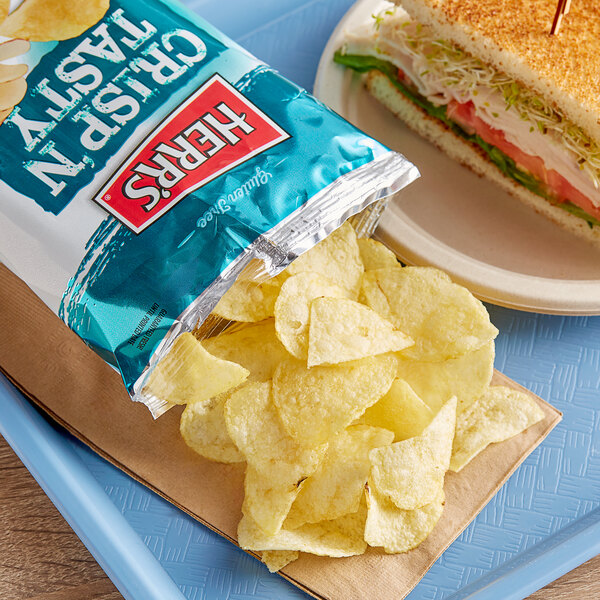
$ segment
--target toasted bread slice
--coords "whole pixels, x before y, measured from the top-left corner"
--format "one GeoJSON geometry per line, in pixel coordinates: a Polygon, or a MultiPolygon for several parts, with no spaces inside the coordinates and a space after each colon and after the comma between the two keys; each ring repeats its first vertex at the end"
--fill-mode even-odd
{"type": "Polygon", "coordinates": [[[373,69],[366,76],[366,86],[370,93],[381,103],[416,132],[431,142],[455,160],[494,182],[542,215],[550,219],[565,229],[600,248],[600,227],[590,228],[587,222],[550,203],[545,199],[533,193],[512,179],[504,175],[489,159],[482,149],[458,136],[439,120],[431,116],[404,96],[390,81],[387,76],[373,69]]]}
{"type": "Polygon", "coordinates": [[[559,35],[550,36],[549,33],[558,0],[393,0],[406,10],[414,20],[432,28],[440,38],[452,42],[470,54],[506,73],[559,108],[567,118],[580,127],[595,140],[600,140],[600,10],[600,3],[589,0],[574,2],[570,11],[563,19],[559,35]]]}

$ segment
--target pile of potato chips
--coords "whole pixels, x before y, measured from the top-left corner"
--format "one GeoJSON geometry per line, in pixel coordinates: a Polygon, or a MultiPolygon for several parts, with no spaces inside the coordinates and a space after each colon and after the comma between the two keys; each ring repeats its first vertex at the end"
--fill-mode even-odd
{"type": "Polygon", "coordinates": [[[0,125],[13,109],[24,98],[27,88],[26,75],[29,67],[25,64],[4,64],[4,61],[23,56],[30,48],[29,41],[43,42],[68,39],[79,36],[103,17],[109,6],[109,0],[87,0],[83,2],[74,2],[70,0],[25,0],[9,15],[10,0],[0,0],[0,37],[12,38],[0,43],[0,125]]]}
{"type": "Polygon", "coordinates": [[[402,267],[386,247],[371,239],[359,240],[348,223],[291,264],[284,273],[263,283],[240,278],[218,304],[213,314],[236,323],[218,336],[200,340],[191,333],[180,336],[149,378],[146,389],[156,396],[186,406],[181,419],[181,433],[187,444],[202,456],[219,462],[246,462],[244,513],[237,530],[240,547],[258,552],[271,571],[278,570],[304,552],[336,558],[364,553],[368,544],[390,553],[406,552],[418,546],[434,528],[444,508],[444,476],[449,469],[458,471],[489,444],[507,439],[544,418],[542,410],[529,396],[505,387],[489,387],[493,372],[495,329],[483,304],[442,272],[432,268],[402,267]]]}

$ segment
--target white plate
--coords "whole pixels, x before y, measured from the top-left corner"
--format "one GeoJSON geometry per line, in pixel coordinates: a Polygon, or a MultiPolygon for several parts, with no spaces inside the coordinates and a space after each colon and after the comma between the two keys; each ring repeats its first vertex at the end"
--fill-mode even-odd
{"type": "Polygon", "coordinates": [[[333,53],[341,46],[345,31],[364,23],[379,7],[371,0],[359,0],[348,12],[333,33],[321,57],[314,88],[315,95],[355,125],[393,149],[400,151],[419,167],[422,177],[399,195],[385,212],[376,234],[394,250],[404,262],[439,266],[482,299],[493,303],[523,310],[559,314],[600,314],[600,251],[566,233],[491,183],[458,164],[407,128],[368,94],[362,85],[360,75],[333,62],[333,53]]]}

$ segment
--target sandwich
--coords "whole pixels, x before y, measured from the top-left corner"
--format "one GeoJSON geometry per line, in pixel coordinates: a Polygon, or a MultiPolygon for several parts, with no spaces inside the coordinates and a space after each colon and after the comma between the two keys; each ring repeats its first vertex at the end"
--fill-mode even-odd
{"type": "Polygon", "coordinates": [[[348,33],[345,45],[336,52],[334,60],[363,74],[368,91],[406,124],[456,160],[488,178],[551,220],[600,247],[600,59],[600,6],[593,2],[577,2],[565,17],[559,35],[549,35],[557,0],[396,0],[400,7],[390,4],[361,29],[348,33]]]}

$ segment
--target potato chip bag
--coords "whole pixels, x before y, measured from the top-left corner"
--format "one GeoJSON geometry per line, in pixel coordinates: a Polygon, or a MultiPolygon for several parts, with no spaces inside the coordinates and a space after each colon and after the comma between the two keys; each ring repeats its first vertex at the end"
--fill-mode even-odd
{"type": "Polygon", "coordinates": [[[255,551],[270,550],[303,551],[321,556],[342,557],[352,556],[364,553],[367,545],[363,536],[366,518],[366,508],[363,502],[358,511],[334,520],[311,524],[306,524],[293,530],[281,529],[276,535],[268,535],[245,514],[238,526],[238,542],[241,548],[255,551]]]}
{"type": "Polygon", "coordinates": [[[495,352],[494,342],[490,341],[476,350],[470,351],[456,358],[451,358],[440,362],[420,361],[410,359],[398,354],[398,367],[397,376],[405,380],[420,398],[430,407],[433,412],[437,412],[449,397],[456,396],[458,401],[457,412],[461,412],[481,395],[488,387],[492,378],[495,352]]]}
{"type": "Polygon", "coordinates": [[[272,378],[275,368],[288,354],[276,335],[273,319],[268,319],[262,322],[248,325],[241,329],[233,332],[226,331],[218,336],[205,339],[200,341],[206,350],[219,358],[240,364],[249,371],[248,381],[266,381],[272,378]]]}
{"type": "Polygon", "coordinates": [[[190,333],[185,333],[178,337],[167,355],[152,372],[145,386],[145,393],[175,404],[183,404],[201,402],[205,401],[237,386],[248,378],[249,371],[238,364],[215,357],[205,350],[199,341],[190,333]]]}
{"type": "Polygon", "coordinates": [[[341,298],[349,295],[348,291],[325,279],[316,272],[308,271],[289,277],[283,284],[275,305],[275,329],[280,340],[290,354],[300,359],[307,359],[310,313],[310,307],[313,300],[324,296],[341,298]]]}
{"type": "Polygon", "coordinates": [[[271,573],[277,572],[283,568],[288,564],[294,561],[299,557],[299,553],[296,551],[274,551],[266,550],[261,553],[261,559],[271,573]]]}
{"type": "Polygon", "coordinates": [[[491,324],[485,306],[465,288],[451,282],[446,273],[430,267],[406,267],[381,269],[365,272],[362,283],[362,290],[368,305],[406,334],[415,340],[415,344],[403,351],[403,356],[414,360],[429,361],[443,361],[477,349],[494,339],[499,331],[491,324]]]}
{"type": "Polygon", "coordinates": [[[377,491],[397,507],[404,510],[413,510],[433,502],[443,487],[444,477],[449,467],[455,428],[456,414],[456,398],[451,398],[441,409],[421,435],[387,446],[371,450],[370,457],[372,467],[370,477],[371,484],[377,491]]]}
{"type": "Polygon", "coordinates": [[[395,254],[382,243],[370,238],[362,238],[358,240],[360,256],[365,271],[383,268],[397,267],[400,268],[401,266],[395,254]]]}
{"type": "Polygon", "coordinates": [[[386,428],[394,433],[394,441],[398,442],[421,434],[434,417],[434,413],[419,397],[404,379],[396,379],[385,396],[372,406],[367,409],[359,421],[370,426],[386,428]]]}
{"type": "Polygon", "coordinates": [[[294,529],[306,523],[316,523],[327,520],[332,520],[347,514],[356,512],[359,508],[370,469],[369,452],[374,448],[390,444],[393,440],[393,433],[384,429],[360,425],[355,425],[340,432],[331,440],[326,454],[317,471],[306,480],[292,506],[284,526],[288,529],[294,529]]]}
{"type": "Polygon", "coordinates": [[[348,292],[350,298],[356,299],[360,288],[361,277],[364,270],[357,241],[356,233],[353,227],[346,222],[318,244],[298,258],[288,267],[286,272],[290,275],[306,272],[316,272],[326,279],[344,289],[348,292]]]}
{"type": "Polygon", "coordinates": [[[486,447],[491,443],[501,442],[514,436],[535,424],[544,418],[544,413],[535,401],[527,394],[504,386],[491,386],[480,398],[468,407],[458,416],[450,466],[450,470],[458,472],[486,447]]]}
{"type": "Polygon", "coordinates": [[[389,352],[403,350],[414,343],[412,339],[400,331],[395,330],[393,326],[371,309],[350,299],[340,298],[321,297],[313,300],[310,306],[310,323],[308,333],[308,350],[307,363],[308,367],[325,364],[326,365],[336,364],[389,352]]]}
{"type": "Polygon", "coordinates": [[[376,489],[370,482],[367,488],[367,502],[368,510],[364,535],[365,539],[370,546],[383,547],[386,553],[402,553],[410,551],[426,539],[437,523],[443,511],[444,499],[444,490],[440,488],[432,502],[413,510],[404,510],[399,508],[376,489]]]}
{"type": "Polygon", "coordinates": [[[158,381],[149,379],[183,332],[200,331],[211,313],[234,323],[259,322],[272,316],[281,283],[294,274],[316,271],[356,299],[363,269],[354,228],[345,222],[364,211],[373,217],[362,222],[361,234],[372,232],[385,200],[418,177],[418,171],[408,160],[366,135],[182,5],[171,0],[85,0],[14,0],[11,14],[7,0],[0,2],[0,217],[10,228],[10,235],[0,235],[0,260],[37,292],[43,302],[108,363],[120,372],[131,399],[144,403],[156,418],[173,406],[162,393],[153,393],[158,381]]]}
{"type": "Polygon", "coordinates": [[[288,358],[277,367],[273,379],[273,400],[284,428],[297,443],[310,447],[326,442],[346,427],[387,392],[395,376],[397,361],[393,354],[384,354],[332,366],[318,366],[308,369],[303,361],[292,358],[288,358]]]}
{"type": "Polygon", "coordinates": [[[229,436],[224,419],[224,404],[229,395],[225,393],[212,398],[207,401],[188,404],[182,414],[180,421],[180,432],[187,445],[203,457],[217,462],[230,463],[244,462],[245,458],[239,451],[229,436]]]}

